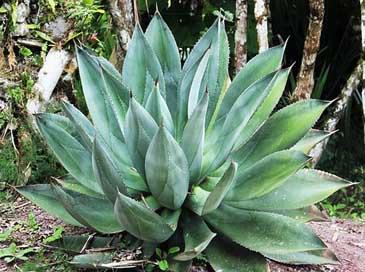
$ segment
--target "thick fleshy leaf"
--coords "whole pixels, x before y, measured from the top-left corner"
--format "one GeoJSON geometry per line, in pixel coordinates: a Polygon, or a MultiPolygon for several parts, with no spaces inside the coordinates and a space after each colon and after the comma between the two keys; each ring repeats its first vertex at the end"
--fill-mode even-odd
{"type": "Polygon", "coordinates": [[[103,192],[96,181],[92,167],[91,152],[75,137],[79,137],[73,125],[67,118],[53,114],[38,114],[36,118],[37,125],[41,133],[58,159],[69,173],[80,183],[87,188],[99,193],[103,192]]]}
{"type": "Polygon", "coordinates": [[[298,265],[303,264],[316,264],[320,265],[325,264],[340,264],[337,258],[331,250],[327,249],[321,250],[314,250],[299,252],[283,254],[271,254],[261,253],[268,258],[282,263],[298,265]]]}
{"type": "Polygon", "coordinates": [[[291,66],[290,68],[284,69],[279,71],[274,81],[273,81],[271,89],[267,96],[261,105],[253,115],[245,128],[239,136],[237,141],[235,145],[235,149],[236,149],[246,142],[254,133],[266,120],[274,109],[282,95],[286,85],[287,79],[291,70],[291,66]]]}
{"type": "Polygon", "coordinates": [[[36,185],[30,185],[16,188],[17,191],[32,202],[53,216],[54,216],[69,224],[77,226],[84,226],[73,218],[67,210],[63,206],[57,198],[49,184],[38,184],[36,185]]]}
{"type": "Polygon", "coordinates": [[[166,88],[166,101],[174,121],[177,117],[177,94],[178,82],[180,77],[181,69],[180,57],[177,45],[173,35],[167,25],[163,20],[159,12],[156,12],[153,18],[147,28],[145,35],[147,40],[153,49],[156,54],[161,66],[163,72],[166,88]]]}
{"type": "Polygon", "coordinates": [[[235,182],[226,196],[225,201],[230,204],[232,202],[237,202],[248,199],[256,198],[268,193],[283,184],[287,179],[301,168],[309,161],[310,157],[299,151],[292,150],[294,151],[284,150],[286,151],[280,151],[272,154],[259,161],[249,168],[239,168],[235,182]]]}
{"type": "Polygon", "coordinates": [[[112,75],[114,74],[109,73],[105,67],[100,63],[100,71],[104,89],[106,95],[109,100],[109,103],[114,113],[115,118],[117,121],[120,129],[123,133],[123,125],[129,102],[129,92],[126,86],[125,87],[120,78],[112,75]]]}
{"type": "Polygon", "coordinates": [[[207,70],[207,88],[210,94],[210,98],[207,113],[207,126],[213,126],[219,110],[220,105],[222,101],[225,91],[228,74],[229,49],[228,38],[225,29],[224,20],[221,22],[219,22],[216,36],[214,36],[212,41],[211,48],[211,56],[207,70]]]}
{"type": "Polygon", "coordinates": [[[172,135],[174,135],[174,132],[175,134],[173,121],[168,107],[163,97],[161,96],[158,83],[156,83],[156,85],[153,90],[150,94],[148,98],[146,103],[145,108],[151,115],[153,117],[157,124],[163,124],[172,135]]]}
{"type": "Polygon", "coordinates": [[[215,271],[234,272],[265,272],[269,271],[269,268],[265,258],[259,254],[251,251],[240,246],[234,243],[224,240],[218,236],[210,243],[208,247],[204,252],[207,256],[209,262],[215,271]]]}
{"type": "Polygon", "coordinates": [[[94,253],[82,254],[74,256],[70,263],[71,264],[77,267],[87,269],[100,269],[105,267],[103,266],[109,264],[112,262],[113,256],[110,252],[96,252],[98,253],[94,253]]]}
{"type": "Polygon", "coordinates": [[[314,204],[310,206],[298,209],[286,210],[278,210],[272,211],[275,213],[290,217],[294,219],[302,222],[319,221],[325,221],[329,219],[327,215],[326,217],[314,204]]]}
{"type": "Polygon", "coordinates": [[[104,196],[102,193],[98,193],[94,191],[93,191],[79,183],[75,178],[70,175],[66,175],[66,176],[59,178],[57,178],[53,177],[54,180],[63,188],[67,190],[73,191],[82,194],[84,194],[99,198],[104,198],[104,196]]]}
{"type": "Polygon", "coordinates": [[[251,250],[259,252],[264,252],[272,254],[283,254],[308,250],[324,249],[325,245],[315,234],[315,233],[304,224],[286,216],[265,212],[260,212],[237,209],[223,204],[216,210],[203,217],[214,229],[214,230],[227,237],[231,240],[251,250]]]}
{"type": "MultiPolygon", "coordinates": [[[[217,41],[218,34],[218,30],[220,23],[218,19],[217,19],[204,35],[200,39],[194,47],[184,64],[179,82],[177,103],[178,115],[176,123],[178,139],[181,135],[184,127],[187,120],[188,112],[188,105],[189,95],[194,78],[196,74],[198,68],[204,56],[208,50],[212,47],[212,43],[215,38],[217,41]]],[[[205,87],[203,83],[201,94],[204,95],[205,87]]],[[[213,90],[207,90],[210,92],[213,90]]],[[[216,72],[215,76],[218,74],[216,72]]],[[[198,100],[199,102],[199,95],[198,100]]]]}
{"type": "Polygon", "coordinates": [[[166,241],[174,232],[173,227],[168,224],[165,219],[142,204],[128,197],[121,194],[118,194],[114,209],[115,215],[122,226],[130,233],[140,239],[147,241],[160,243],[166,241]]]}
{"type": "Polygon", "coordinates": [[[92,143],[95,132],[95,130],[92,124],[82,112],[81,112],[75,107],[71,104],[64,100],[63,102],[62,100],[62,107],[65,112],[67,116],[72,122],[79,134],[83,141],[83,143],[91,152],[92,148],[92,143]]]}
{"type": "Polygon", "coordinates": [[[118,169],[109,153],[105,149],[98,138],[99,137],[95,137],[93,146],[92,159],[93,167],[96,179],[97,180],[105,195],[111,202],[111,203],[115,203],[116,198],[118,192],[122,192],[123,194],[127,194],[127,189],[122,176],[118,169]]]}
{"type": "Polygon", "coordinates": [[[77,58],[82,86],[84,96],[94,125],[97,131],[99,131],[109,146],[114,146],[115,141],[123,141],[123,135],[116,118],[112,107],[109,101],[108,96],[105,91],[104,80],[103,82],[100,66],[99,58],[90,55],[86,50],[77,47],[77,58]]]}
{"type": "Polygon", "coordinates": [[[202,210],[202,215],[208,214],[209,213],[215,210],[220,205],[230,188],[235,179],[237,171],[237,164],[234,162],[232,162],[229,167],[226,171],[213,190],[209,195],[204,205],[203,212],[202,210]]]}
{"type": "MultiPolygon", "coordinates": [[[[141,192],[148,192],[148,188],[146,183],[139,173],[138,173],[136,169],[132,167],[132,163],[130,161],[126,161],[125,158],[121,158],[116,155],[113,151],[97,133],[94,142],[98,147],[99,151],[104,153],[104,156],[108,158],[108,162],[109,161],[114,165],[109,167],[115,168],[116,173],[123,181],[124,186],[126,186],[129,195],[134,195],[134,191],[141,192]]],[[[119,153],[121,153],[121,149],[125,146],[114,147],[119,149],[119,153]]],[[[116,190],[115,184],[112,186],[113,182],[108,181],[112,187],[116,190]]],[[[125,192],[123,188],[118,186],[120,192],[125,192]]],[[[128,157],[128,151],[125,150],[126,154],[126,157],[128,157]]],[[[93,161],[93,167],[95,173],[95,165],[93,161]]],[[[115,181],[117,181],[117,177],[115,177],[115,181]]],[[[115,195],[116,191],[115,190],[113,199],[115,195]]],[[[106,191],[103,192],[107,195],[106,191]]],[[[100,153],[98,154],[103,157],[100,153]]],[[[114,203],[115,199],[114,198],[113,203],[114,203]]],[[[107,176],[104,177],[107,178],[107,176]]]]}
{"type": "Polygon", "coordinates": [[[199,186],[193,186],[192,190],[190,194],[188,194],[187,199],[185,204],[184,204],[188,209],[201,216],[203,211],[204,206],[208,197],[209,197],[210,193],[209,191],[203,189],[199,186]]]}
{"type": "Polygon", "coordinates": [[[233,156],[234,160],[242,167],[247,167],[264,157],[275,152],[290,148],[296,144],[311,128],[329,104],[327,101],[315,100],[311,99],[309,100],[301,101],[288,106],[277,112],[258,130],[250,140],[234,153],[233,156]]]}
{"type": "Polygon", "coordinates": [[[96,198],[88,195],[84,195],[71,191],[64,190],[60,187],[54,185],[52,188],[55,194],[58,199],[62,204],[67,211],[78,221],[83,225],[102,233],[115,233],[119,232],[124,231],[124,228],[118,223],[113,212],[113,204],[106,199],[96,198]]]}
{"type": "Polygon", "coordinates": [[[149,93],[152,91],[154,83],[157,79],[160,83],[160,87],[162,96],[165,97],[165,84],[162,69],[158,59],[154,51],[149,44],[139,24],[137,23],[131,40],[129,44],[122,71],[122,76],[123,82],[134,94],[139,103],[144,103],[148,97],[149,93]]]}
{"type": "Polygon", "coordinates": [[[219,111],[218,118],[219,119],[225,116],[230,110],[235,102],[242,93],[252,84],[256,81],[273,72],[280,68],[286,44],[283,44],[269,49],[250,60],[244,67],[236,76],[229,87],[224,97],[219,111]]]}
{"type": "MultiPolygon", "coordinates": [[[[274,72],[251,85],[245,92],[241,94],[230,110],[222,126],[223,127],[215,127],[215,130],[218,131],[219,136],[213,146],[209,145],[206,146],[203,159],[203,169],[202,173],[203,177],[207,174],[217,169],[224,163],[231,152],[235,144],[237,139],[253,115],[269,93],[277,76],[274,72]]],[[[220,120],[218,120],[217,124],[220,124],[220,120]]]]}
{"type": "Polygon", "coordinates": [[[198,66],[191,85],[189,93],[188,106],[188,118],[191,118],[192,113],[195,111],[195,108],[198,104],[200,98],[200,94],[207,90],[206,81],[207,80],[203,80],[204,75],[206,74],[206,70],[211,53],[211,49],[208,49],[204,55],[198,66]]]}
{"type": "Polygon", "coordinates": [[[147,150],[151,142],[153,137],[156,133],[158,129],[158,125],[150,114],[132,97],[130,100],[130,103],[125,122],[125,138],[129,153],[131,158],[134,166],[143,177],[145,174],[145,159],[147,150]]]}
{"type": "Polygon", "coordinates": [[[101,248],[111,248],[115,247],[120,246],[120,240],[115,237],[104,237],[89,235],[69,235],[56,240],[47,244],[47,246],[54,248],[60,249],[69,252],[76,253],[80,253],[85,245],[87,245],[87,250],[97,250],[101,248]]]}
{"type": "Polygon", "coordinates": [[[258,198],[244,201],[230,203],[232,206],[245,209],[256,210],[263,210],[270,211],[290,209],[297,209],[305,207],[318,202],[326,198],[338,190],[349,186],[353,184],[343,179],[328,173],[311,169],[303,169],[305,170],[300,170],[294,175],[289,178],[286,182],[276,189],[269,193],[258,198]]]}
{"type": "Polygon", "coordinates": [[[179,261],[175,260],[171,257],[168,256],[167,260],[169,265],[169,271],[174,272],[187,272],[191,271],[192,261],[193,260],[185,261],[179,261]]]}
{"type": "Polygon", "coordinates": [[[190,213],[183,216],[183,232],[185,247],[183,252],[177,254],[174,259],[181,261],[186,261],[194,259],[197,256],[208,246],[210,241],[217,235],[211,231],[201,217],[190,213]]]}
{"type": "Polygon", "coordinates": [[[291,149],[301,151],[307,154],[316,144],[324,140],[336,132],[330,132],[320,131],[322,130],[311,129],[305,136],[294,145],[291,149]]]}
{"type": "Polygon", "coordinates": [[[186,197],[189,185],[189,173],[187,160],[183,151],[175,140],[164,127],[160,127],[160,128],[154,137],[147,151],[145,165],[147,184],[153,196],[159,201],[161,205],[174,210],[180,208],[186,197]]]}
{"type": "Polygon", "coordinates": [[[199,177],[201,169],[202,163],[203,150],[205,133],[205,125],[206,113],[208,104],[209,96],[207,92],[201,100],[198,106],[197,106],[187,122],[182,137],[181,146],[186,156],[189,166],[190,182],[195,183],[199,177]]]}

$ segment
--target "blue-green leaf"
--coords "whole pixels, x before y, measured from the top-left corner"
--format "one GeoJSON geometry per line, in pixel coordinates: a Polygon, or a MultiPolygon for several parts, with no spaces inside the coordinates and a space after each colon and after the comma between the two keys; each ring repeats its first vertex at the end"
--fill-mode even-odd
{"type": "Polygon", "coordinates": [[[83,141],[83,143],[91,152],[92,148],[92,143],[95,132],[94,128],[89,120],[75,107],[71,104],[64,100],[62,103],[63,110],[64,110],[68,118],[70,119],[80,135],[83,141]]]}
{"type": "Polygon", "coordinates": [[[127,231],[135,236],[140,239],[147,241],[160,243],[166,241],[174,232],[173,228],[167,223],[165,219],[142,204],[130,198],[119,193],[115,204],[114,211],[117,218],[120,223],[127,231]]]}
{"type": "Polygon", "coordinates": [[[234,272],[268,272],[269,268],[265,258],[259,254],[248,250],[236,244],[223,239],[218,236],[210,243],[208,247],[204,252],[207,256],[209,262],[215,271],[234,272]]]}
{"type": "Polygon", "coordinates": [[[236,151],[233,155],[234,160],[238,162],[241,165],[245,165],[247,167],[264,157],[274,152],[290,148],[296,144],[310,129],[312,127],[329,104],[327,101],[315,100],[311,99],[309,100],[301,101],[288,106],[275,113],[254,135],[249,141],[236,151]]]}
{"type": "Polygon", "coordinates": [[[286,44],[283,44],[269,49],[250,60],[244,67],[236,76],[232,82],[226,93],[224,97],[219,111],[218,118],[219,119],[225,116],[230,110],[235,102],[242,93],[252,84],[256,81],[273,72],[280,68],[286,44]]]}
{"type": "Polygon", "coordinates": [[[97,180],[105,195],[111,202],[111,203],[115,203],[116,198],[118,192],[122,192],[123,194],[127,194],[127,189],[124,183],[122,174],[118,170],[118,169],[109,153],[105,149],[101,143],[99,137],[95,137],[93,145],[92,158],[93,167],[96,179],[97,180]]]}
{"type": "Polygon", "coordinates": [[[158,129],[158,126],[152,116],[132,97],[130,100],[130,103],[125,122],[125,138],[129,153],[132,160],[134,166],[143,177],[145,174],[145,159],[147,150],[151,142],[153,137],[156,133],[158,129]]]}
{"type": "Polygon", "coordinates": [[[297,209],[302,208],[318,202],[326,198],[338,190],[353,185],[353,184],[343,179],[328,173],[316,170],[308,169],[300,170],[295,174],[291,176],[288,180],[279,187],[269,193],[258,198],[244,201],[230,203],[230,205],[240,208],[253,210],[276,211],[274,210],[297,209]]]}
{"type": "Polygon", "coordinates": [[[172,115],[172,119],[176,121],[177,115],[177,94],[178,82],[180,77],[181,69],[180,57],[177,45],[173,35],[167,25],[163,20],[159,12],[156,12],[153,18],[147,28],[145,35],[147,40],[153,49],[156,54],[161,66],[163,72],[166,88],[166,102],[172,115]]]}
{"type": "Polygon", "coordinates": [[[208,214],[218,208],[221,203],[226,195],[226,194],[230,189],[233,182],[234,182],[237,171],[237,164],[234,162],[232,162],[229,167],[226,171],[213,190],[209,195],[204,205],[204,207],[202,211],[202,215],[208,214]]]}
{"type": "Polygon", "coordinates": [[[91,153],[86,146],[83,145],[77,137],[80,137],[72,123],[67,118],[53,114],[38,114],[36,118],[37,125],[41,133],[56,156],[69,173],[80,183],[84,186],[96,192],[102,193],[102,191],[95,179],[92,167],[91,153]]]}
{"type": "Polygon", "coordinates": [[[235,183],[233,185],[225,198],[226,203],[237,202],[248,199],[256,198],[266,194],[283,184],[287,179],[301,168],[309,161],[310,157],[301,152],[293,150],[293,151],[286,150],[271,154],[253,165],[249,168],[239,168],[235,183]]]}
{"type": "Polygon", "coordinates": [[[84,226],[75,219],[70,214],[63,206],[57,198],[50,185],[48,184],[38,184],[36,185],[30,185],[16,188],[17,191],[32,202],[37,205],[51,215],[56,217],[69,224],[77,226],[84,226]]]}
{"type": "Polygon", "coordinates": [[[80,194],[72,191],[64,190],[60,187],[56,186],[52,186],[55,195],[62,204],[67,211],[78,221],[83,225],[91,228],[99,232],[104,233],[115,233],[120,232],[124,230],[117,221],[114,215],[113,210],[113,206],[111,202],[106,199],[98,198],[87,195],[80,194]]]}
{"type": "Polygon", "coordinates": [[[189,180],[188,162],[183,151],[175,140],[164,127],[160,127],[160,128],[154,137],[147,151],[145,165],[147,184],[152,194],[161,204],[161,205],[174,210],[180,208],[184,201],[188,192],[189,180]]]}
{"type": "Polygon", "coordinates": [[[205,131],[205,124],[206,114],[208,103],[209,97],[208,93],[206,93],[190,117],[184,129],[183,135],[182,137],[181,146],[186,156],[189,165],[190,183],[195,183],[200,175],[202,163],[204,141],[205,131]]]}
{"type": "Polygon", "coordinates": [[[244,210],[231,207],[223,204],[216,210],[204,216],[204,219],[218,232],[233,241],[251,250],[258,252],[263,252],[273,254],[284,254],[309,250],[313,250],[324,249],[326,246],[315,234],[312,230],[303,223],[297,221],[291,218],[276,214],[265,212],[260,212],[244,210]]]}
{"type": "Polygon", "coordinates": [[[104,83],[101,72],[99,59],[89,54],[86,50],[77,47],[77,58],[82,87],[86,102],[94,125],[96,129],[104,138],[108,145],[114,146],[116,141],[123,141],[123,135],[118,123],[114,112],[109,100],[108,96],[105,91],[104,83]]]}
{"type": "Polygon", "coordinates": [[[138,102],[144,103],[148,97],[149,94],[152,90],[154,81],[158,80],[160,84],[161,93],[163,97],[166,97],[164,77],[160,63],[154,51],[149,44],[139,24],[137,23],[131,40],[129,44],[122,71],[122,76],[123,82],[134,94],[138,102]]]}
{"type": "Polygon", "coordinates": [[[216,233],[212,232],[208,227],[201,217],[200,217],[191,213],[183,217],[183,232],[184,242],[185,246],[184,251],[178,254],[173,258],[176,260],[183,261],[187,261],[193,259],[197,256],[204,250],[205,250],[211,241],[216,235],[216,233]]]}
{"type": "Polygon", "coordinates": [[[158,83],[156,83],[156,85],[153,90],[150,94],[148,98],[146,103],[145,108],[151,115],[153,117],[157,124],[163,124],[172,135],[175,133],[173,121],[168,107],[163,97],[161,96],[158,83]]]}

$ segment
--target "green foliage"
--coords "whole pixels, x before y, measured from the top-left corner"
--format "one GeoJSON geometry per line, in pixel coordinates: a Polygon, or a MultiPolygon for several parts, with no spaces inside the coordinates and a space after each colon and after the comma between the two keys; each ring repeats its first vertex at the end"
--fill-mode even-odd
{"type": "Polygon", "coordinates": [[[54,228],[54,231],[52,235],[48,237],[46,237],[43,241],[44,244],[47,244],[55,241],[61,238],[62,238],[62,234],[64,230],[64,227],[62,226],[58,226],[54,228]]]}
{"type": "MultiPolygon", "coordinates": [[[[265,257],[286,263],[336,263],[336,258],[324,253],[326,246],[303,222],[314,218],[315,210],[305,217],[307,211],[313,210],[313,205],[335,192],[350,185],[345,179],[317,170],[303,169],[310,159],[305,153],[309,147],[329,136],[324,133],[314,133],[311,129],[330,102],[313,99],[296,103],[284,108],[270,116],[284,90],[290,69],[280,69],[285,45],[275,47],[255,57],[242,69],[228,87],[228,41],[223,22],[219,17],[197,43],[181,68],[178,58],[176,41],[160,16],[157,12],[145,34],[137,23],[126,57],[121,76],[110,63],[82,48],[77,48],[77,57],[83,90],[93,123],[72,105],[65,102],[63,106],[66,116],[47,113],[35,115],[41,133],[56,156],[74,179],[58,180],[57,184],[35,185],[17,188],[20,193],[53,215],[71,224],[88,227],[100,233],[111,234],[124,231],[143,241],[146,256],[154,247],[158,266],[162,270],[184,271],[189,268],[193,259],[204,252],[214,268],[234,271],[238,269],[263,270],[266,266],[265,257]]],[[[113,259],[110,254],[92,253],[76,256],[71,262],[78,266],[104,268],[104,263],[113,259]]]]}
{"type": "MultiPolygon", "coordinates": [[[[364,186],[365,166],[365,154],[364,150],[353,143],[362,141],[362,128],[353,124],[351,131],[351,135],[347,136],[342,133],[338,133],[331,137],[326,150],[319,164],[320,167],[326,170],[334,171],[335,174],[343,176],[350,180],[360,183],[358,186],[340,190],[329,198],[322,202],[324,207],[326,208],[330,216],[333,216],[342,218],[365,219],[365,206],[363,197],[365,188],[364,186]]],[[[355,111],[352,115],[353,120],[360,115],[355,111]]],[[[342,124],[343,126],[345,123],[345,119],[342,124]]]]}
{"type": "Polygon", "coordinates": [[[22,249],[18,247],[17,246],[15,243],[11,243],[8,247],[1,249],[0,250],[0,259],[4,259],[5,262],[9,263],[14,261],[15,260],[21,260],[25,261],[28,260],[27,254],[35,252],[34,251],[34,249],[30,247],[28,248],[22,249]]]}
{"type": "Polygon", "coordinates": [[[14,185],[22,185],[22,184],[38,182],[43,179],[49,180],[51,176],[60,176],[64,174],[64,170],[60,167],[53,154],[51,154],[48,150],[44,148],[44,142],[36,135],[29,135],[28,128],[21,126],[18,130],[19,142],[18,149],[16,150],[10,138],[5,138],[3,143],[0,144],[0,181],[14,185]]]}

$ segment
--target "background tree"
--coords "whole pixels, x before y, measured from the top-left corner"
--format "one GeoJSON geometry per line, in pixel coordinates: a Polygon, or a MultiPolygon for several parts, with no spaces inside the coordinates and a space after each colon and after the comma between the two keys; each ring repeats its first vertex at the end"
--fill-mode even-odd
{"type": "Polygon", "coordinates": [[[313,90],[314,86],[314,74],[316,59],[320,46],[322,27],[325,11],[325,7],[324,0],[308,0],[309,4],[309,22],[305,41],[304,46],[303,55],[301,65],[299,73],[297,77],[297,85],[293,95],[292,100],[295,101],[303,99],[309,99],[313,90]]]}

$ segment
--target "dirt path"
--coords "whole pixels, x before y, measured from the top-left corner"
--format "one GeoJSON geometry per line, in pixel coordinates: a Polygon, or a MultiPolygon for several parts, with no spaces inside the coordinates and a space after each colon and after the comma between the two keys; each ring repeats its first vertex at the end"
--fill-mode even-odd
{"type": "Polygon", "coordinates": [[[336,266],[331,265],[319,266],[303,266],[299,267],[291,266],[290,267],[275,263],[270,263],[271,271],[284,272],[305,271],[322,272],[320,271],[343,272],[365,272],[365,222],[363,221],[356,222],[352,220],[344,220],[334,219],[330,222],[312,222],[308,224],[320,237],[324,241],[328,247],[334,251],[341,264],[336,266]]]}
{"type": "MultiPolygon", "coordinates": [[[[308,224],[336,254],[341,263],[339,266],[286,266],[278,263],[270,262],[271,271],[283,272],[306,271],[320,272],[320,271],[343,272],[365,272],[365,221],[355,222],[351,220],[342,220],[334,219],[329,222],[313,222],[308,224]]],[[[52,234],[55,226],[64,226],[64,235],[79,233],[86,233],[85,229],[69,226],[50,216],[23,198],[19,197],[16,201],[11,204],[0,204],[0,233],[18,224],[23,225],[12,234],[13,240],[25,246],[31,246],[37,249],[42,246],[42,240],[52,234]],[[25,226],[29,220],[28,215],[34,213],[38,229],[34,231],[30,231],[29,227],[25,226]]],[[[13,271],[13,266],[7,265],[4,261],[0,260],[0,271],[13,271]]],[[[4,242],[0,242],[0,249],[5,247],[10,243],[4,242]]]]}

